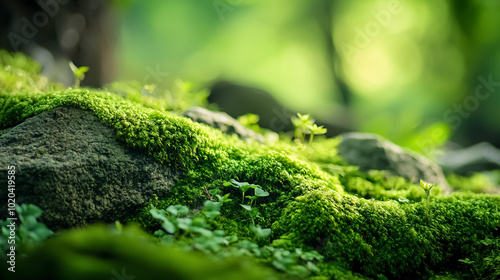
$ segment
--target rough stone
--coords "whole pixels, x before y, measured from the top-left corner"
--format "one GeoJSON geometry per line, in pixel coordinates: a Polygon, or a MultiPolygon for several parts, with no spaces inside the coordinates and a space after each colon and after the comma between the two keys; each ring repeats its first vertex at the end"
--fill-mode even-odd
{"type": "Polygon", "coordinates": [[[37,205],[44,211],[40,220],[53,229],[57,229],[81,226],[98,221],[112,222],[134,214],[136,210],[145,205],[155,194],[161,197],[167,195],[179,175],[174,171],[147,156],[142,152],[129,149],[116,140],[114,130],[102,124],[92,112],[71,108],[61,107],[30,118],[0,136],[0,186],[0,196],[6,198],[0,203],[1,219],[5,217],[7,210],[7,166],[15,165],[15,203],[31,203],[37,205]]]}
{"type": "Polygon", "coordinates": [[[342,140],[338,147],[338,152],[349,164],[359,166],[360,170],[365,172],[372,169],[377,170],[386,170],[390,172],[394,175],[403,177],[410,180],[415,183],[418,183],[420,179],[430,183],[439,184],[442,190],[446,195],[452,192],[440,167],[421,155],[414,153],[407,152],[400,147],[377,135],[368,133],[345,133],[341,135],[342,140]]]}
{"type": "Polygon", "coordinates": [[[243,140],[253,139],[259,142],[263,143],[265,140],[264,136],[255,132],[250,129],[243,126],[236,120],[227,114],[223,112],[215,112],[199,107],[194,107],[183,113],[183,116],[187,117],[191,119],[196,122],[202,123],[207,125],[221,130],[227,134],[235,134],[243,140]]]}

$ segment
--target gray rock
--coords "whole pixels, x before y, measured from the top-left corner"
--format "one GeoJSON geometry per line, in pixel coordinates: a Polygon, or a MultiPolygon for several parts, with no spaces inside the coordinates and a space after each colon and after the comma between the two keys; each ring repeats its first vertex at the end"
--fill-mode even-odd
{"type": "Polygon", "coordinates": [[[161,197],[167,195],[178,177],[177,173],[149,157],[142,152],[129,149],[116,140],[114,129],[105,126],[90,111],[61,107],[30,118],[0,136],[0,197],[5,198],[0,201],[0,219],[4,219],[7,214],[7,165],[15,165],[15,194],[16,203],[31,203],[37,205],[44,211],[40,220],[53,229],[57,229],[81,226],[98,221],[113,222],[135,214],[137,209],[145,205],[155,194],[161,197]]]}
{"type": "Polygon", "coordinates": [[[235,134],[239,136],[243,140],[253,139],[259,142],[263,143],[265,140],[264,136],[255,132],[252,130],[243,126],[236,120],[231,117],[227,114],[223,112],[215,112],[199,107],[194,107],[183,113],[183,116],[187,117],[191,119],[196,122],[202,123],[207,125],[221,130],[225,133],[230,134],[235,134]]]}
{"type": "Polygon", "coordinates": [[[427,182],[440,185],[442,190],[446,194],[451,193],[451,189],[446,180],[440,167],[421,155],[414,153],[407,152],[400,147],[377,135],[368,133],[345,133],[341,135],[342,140],[338,147],[339,155],[343,157],[348,164],[359,166],[360,170],[365,172],[371,169],[378,170],[386,170],[390,172],[394,175],[403,177],[417,183],[421,179],[427,182]]]}
{"type": "Polygon", "coordinates": [[[500,149],[499,149],[487,142],[483,142],[463,149],[445,151],[439,159],[438,161],[445,171],[449,171],[463,175],[470,175],[474,172],[478,172],[488,170],[500,169],[500,149]]]}
{"type": "MultiPolygon", "coordinates": [[[[279,102],[271,93],[258,88],[245,86],[226,81],[219,81],[212,85],[210,90],[211,92],[208,98],[208,102],[217,104],[218,107],[232,117],[237,118],[238,116],[250,113],[257,114],[260,119],[258,123],[260,127],[269,129],[275,132],[286,132],[293,136],[294,126],[290,118],[297,116],[296,113],[308,114],[314,112],[303,112],[288,108],[279,102]]],[[[341,133],[355,131],[348,109],[338,105],[329,116],[314,116],[316,125],[324,126],[327,130],[325,136],[330,137],[336,136],[341,133]]]]}

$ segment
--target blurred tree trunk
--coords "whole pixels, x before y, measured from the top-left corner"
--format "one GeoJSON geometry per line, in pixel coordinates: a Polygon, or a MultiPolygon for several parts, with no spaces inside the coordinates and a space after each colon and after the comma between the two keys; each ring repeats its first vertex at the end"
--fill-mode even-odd
{"type": "Polygon", "coordinates": [[[0,48],[12,51],[21,51],[33,57],[41,63],[43,68],[43,74],[56,81],[69,85],[73,84],[73,77],[68,64],[71,60],[78,66],[87,66],[91,69],[85,76],[82,86],[90,86],[99,87],[113,79],[113,18],[108,0],[77,0],[61,1],[3,0],[0,4],[0,48]]]}

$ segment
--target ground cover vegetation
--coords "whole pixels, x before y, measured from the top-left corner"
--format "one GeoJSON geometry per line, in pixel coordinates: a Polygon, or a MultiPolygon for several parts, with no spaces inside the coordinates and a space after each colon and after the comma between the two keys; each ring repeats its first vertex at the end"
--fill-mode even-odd
{"type": "MultiPolygon", "coordinates": [[[[29,244],[23,252],[20,267],[32,265],[34,269],[19,273],[16,277],[35,277],[28,271],[44,271],[44,264],[75,261],[55,279],[63,279],[69,275],[100,275],[109,280],[112,262],[123,263],[130,275],[141,276],[174,273],[181,279],[222,279],[248,272],[248,279],[393,279],[498,279],[500,275],[500,196],[477,192],[480,187],[466,185],[479,180],[456,176],[452,177],[454,189],[461,190],[445,197],[433,182],[423,182],[417,185],[382,171],[360,172],[356,166],[348,166],[335,151],[340,139],[322,139],[323,129],[314,125],[309,116],[297,115],[295,139],[283,137],[263,143],[244,141],[181,116],[182,104],[193,104],[189,94],[183,94],[174,106],[165,98],[141,94],[152,88],[136,83],[115,83],[103,89],[77,87],[87,69],[75,67],[76,86],[68,88],[52,83],[39,74],[40,66],[22,55],[0,52],[0,130],[10,128],[39,113],[63,106],[91,111],[105,124],[115,129],[117,139],[129,148],[140,151],[183,174],[167,197],[157,197],[137,210],[136,214],[111,226],[98,225],[54,233],[36,222],[42,211],[33,205],[18,205],[19,216],[25,215],[17,236],[19,244],[29,244]],[[182,265],[176,265],[175,256],[185,261],[182,265]]],[[[5,251],[8,234],[4,221],[0,244],[5,251]]]]}

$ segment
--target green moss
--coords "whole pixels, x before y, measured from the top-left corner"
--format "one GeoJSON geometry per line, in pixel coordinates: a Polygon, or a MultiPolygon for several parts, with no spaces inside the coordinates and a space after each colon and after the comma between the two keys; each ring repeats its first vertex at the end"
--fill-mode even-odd
{"type": "Polygon", "coordinates": [[[146,234],[135,227],[125,227],[121,233],[112,230],[102,225],[95,225],[88,228],[72,231],[56,237],[34,251],[29,253],[27,257],[16,259],[16,273],[6,270],[5,263],[2,267],[3,279],[101,279],[184,279],[188,280],[209,279],[280,279],[272,269],[243,258],[232,258],[222,262],[207,255],[203,255],[192,252],[186,252],[174,247],[160,246],[151,242],[146,234]]]}
{"type": "MultiPolygon", "coordinates": [[[[500,223],[500,197],[496,196],[467,194],[456,194],[446,197],[438,197],[431,200],[431,212],[429,222],[424,217],[425,210],[423,203],[399,203],[395,201],[381,201],[361,199],[350,195],[340,195],[327,189],[318,189],[298,198],[286,208],[285,213],[278,222],[274,224],[273,229],[281,234],[294,234],[297,243],[308,245],[319,250],[325,257],[345,264],[347,269],[360,272],[373,278],[378,274],[400,278],[426,276],[431,271],[444,271],[453,270],[460,265],[458,260],[477,254],[477,241],[487,239],[498,239],[500,223]]],[[[475,258],[487,257],[490,252],[475,258]]]]}
{"type": "MultiPolygon", "coordinates": [[[[329,261],[322,269],[322,276],[351,279],[356,279],[359,272],[368,277],[409,278],[427,278],[437,274],[476,278],[495,279],[499,272],[500,199],[499,195],[457,194],[445,197],[432,189],[429,220],[425,218],[425,207],[421,201],[425,196],[423,190],[401,178],[388,176],[385,172],[373,171],[367,173],[359,172],[356,167],[347,166],[336,152],[337,139],[318,140],[308,145],[297,144],[290,141],[280,141],[270,144],[248,143],[167,111],[169,106],[156,107],[156,103],[134,92],[122,96],[102,90],[74,88],[66,89],[44,81],[34,63],[21,56],[10,56],[0,52],[0,129],[12,127],[29,117],[60,106],[67,106],[91,111],[105,124],[115,129],[117,138],[132,149],[137,149],[183,174],[168,196],[150,200],[155,207],[162,208],[175,204],[183,204],[195,209],[209,198],[206,191],[217,187],[234,198],[241,196],[237,189],[223,186],[223,182],[233,179],[259,185],[271,195],[259,199],[258,206],[262,217],[257,222],[264,227],[273,227],[273,239],[283,235],[293,236],[293,243],[297,248],[307,246],[321,252],[329,261]]],[[[237,198],[222,207],[222,216],[214,221],[215,228],[222,228],[231,234],[248,237],[248,221],[237,198]]],[[[133,219],[152,232],[159,225],[149,214],[148,204],[133,219]]]]}
{"type": "Polygon", "coordinates": [[[35,93],[50,90],[62,89],[61,85],[49,82],[47,78],[39,74],[41,69],[40,65],[32,60],[19,53],[10,55],[9,53],[3,50],[0,50],[0,90],[9,92],[20,91],[25,91],[35,93]]]}
{"type": "Polygon", "coordinates": [[[456,191],[468,191],[476,193],[500,193],[499,179],[500,177],[500,169],[499,170],[481,173],[475,173],[470,176],[462,176],[455,174],[449,174],[446,178],[452,188],[456,191]]]}
{"type": "MultiPolygon", "coordinates": [[[[26,91],[12,92],[6,90],[0,91],[0,128],[10,127],[20,123],[29,117],[60,106],[67,106],[91,111],[105,124],[115,129],[117,139],[125,143],[128,147],[144,151],[148,155],[165,164],[184,173],[183,177],[178,181],[168,198],[159,198],[158,206],[174,204],[182,204],[193,206],[200,204],[205,200],[204,189],[221,187],[223,181],[233,178],[240,181],[247,181],[260,185],[271,194],[270,198],[260,201],[265,225],[269,225],[279,218],[281,208],[294,197],[321,186],[326,186],[339,192],[343,192],[337,178],[326,173],[316,166],[309,164],[295,155],[278,148],[265,146],[257,143],[246,143],[233,136],[227,136],[220,131],[168,112],[151,109],[112,93],[98,90],[71,88],[66,90],[39,92],[35,93],[26,91]],[[272,208],[266,203],[272,203],[272,208]]],[[[228,218],[241,219],[239,205],[235,203],[227,212],[236,214],[228,218]]],[[[143,216],[138,217],[145,227],[152,223],[143,216]]],[[[150,209],[143,209],[143,215],[150,209]]]]}

